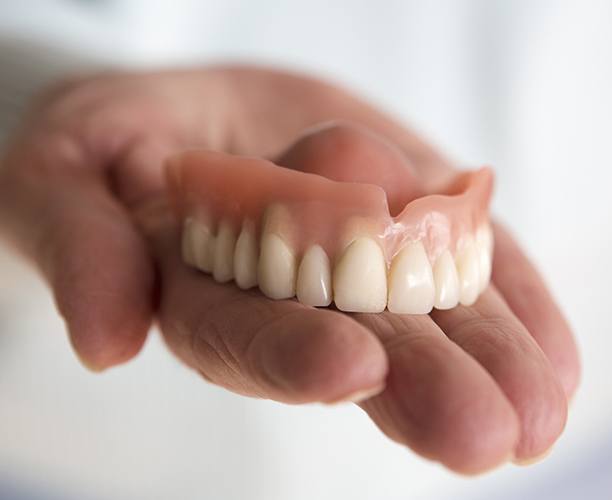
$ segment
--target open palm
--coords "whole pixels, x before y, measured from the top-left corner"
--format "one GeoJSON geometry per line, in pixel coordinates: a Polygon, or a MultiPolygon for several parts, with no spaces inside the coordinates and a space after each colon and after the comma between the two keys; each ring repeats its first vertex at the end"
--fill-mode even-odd
{"type": "MultiPolygon", "coordinates": [[[[356,400],[387,436],[457,471],[473,474],[508,460],[526,461],[544,453],[564,430],[568,401],[577,387],[580,366],[570,330],[533,267],[503,228],[497,227],[492,283],[475,305],[421,316],[382,314],[347,314],[331,309],[312,309],[292,300],[273,302],[256,291],[245,292],[230,284],[220,284],[186,267],[180,260],[178,228],[166,201],[162,163],[166,155],[194,146],[275,159],[288,168],[314,162],[345,169],[357,168],[367,142],[350,123],[360,124],[398,145],[416,170],[426,191],[443,182],[453,171],[450,163],[397,123],[339,89],[306,78],[251,68],[215,68],[205,70],[138,75],[108,75],[66,84],[43,95],[2,160],[0,175],[0,223],[3,233],[34,260],[52,286],[59,310],[66,320],[74,348],[86,365],[98,370],[131,359],[141,347],[154,317],[158,319],[167,344],[182,360],[210,381],[242,394],[291,402],[356,400]],[[323,132],[334,147],[317,149],[316,142],[304,152],[282,155],[303,129],[327,120],[343,120],[323,132]]],[[[376,169],[376,155],[369,157],[370,168],[376,169]]]]}

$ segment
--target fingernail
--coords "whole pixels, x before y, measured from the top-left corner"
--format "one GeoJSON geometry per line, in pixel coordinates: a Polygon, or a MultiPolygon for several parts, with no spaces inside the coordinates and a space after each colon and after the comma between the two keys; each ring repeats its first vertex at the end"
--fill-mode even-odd
{"type": "Polygon", "coordinates": [[[362,402],[379,394],[385,389],[385,385],[381,384],[372,388],[357,391],[350,394],[337,400],[326,403],[326,404],[330,405],[346,403],[358,403],[362,402]]]}
{"type": "Polygon", "coordinates": [[[529,466],[537,463],[542,461],[550,455],[552,451],[553,447],[552,446],[541,454],[534,457],[530,457],[522,459],[517,459],[511,460],[515,465],[523,467],[524,466],[529,466]]]}
{"type": "Polygon", "coordinates": [[[93,373],[100,373],[104,371],[106,367],[103,367],[97,366],[80,356],[78,352],[75,352],[77,358],[84,367],[89,371],[93,373]]]}

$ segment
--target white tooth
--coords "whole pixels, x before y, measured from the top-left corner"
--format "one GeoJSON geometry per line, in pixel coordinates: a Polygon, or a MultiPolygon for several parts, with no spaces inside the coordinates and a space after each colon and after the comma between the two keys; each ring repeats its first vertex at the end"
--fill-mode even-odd
{"type": "Polygon", "coordinates": [[[273,233],[264,233],[261,243],[260,255],[257,272],[257,278],[260,290],[267,296],[274,299],[281,299],[290,298],[295,295],[296,273],[296,259],[294,254],[283,240],[277,235],[273,233]]]}
{"type": "Polygon", "coordinates": [[[484,247],[488,249],[490,254],[492,254],[494,243],[494,239],[492,229],[489,223],[484,223],[476,230],[476,242],[483,245],[484,247]]]}
{"type": "Polygon", "coordinates": [[[434,266],[433,273],[436,293],[434,306],[438,309],[450,309],[456,306],[459,301],[459,280],[454,260],[450,252],[446,249],[437,260],[434,266]]]}
{"type": "Polygon", "coordinates": [[[334,268],[333,277],[333,289],[335,305],[342,311],[361,312],[380,312],[385,309],[387,298],[386,265],[382,251],[377,243],[370,238],[361,237],[350,244],[334,268]]]}
{"type": "Polygon", "coordinates": [[[209,273],[213,273],[214,266],[216,247],[216,243],[217,237],[211,232],[208,238],[207,244],[202,247],[203,249],[200,258],[201,263],[200,268],[204,271],[209,273]]]}
{"type": "Polygon", "coordinates": [[[456,263],[460,286],[460,303],[467,306],[472,305],[478,297],[480,281],[479,274],[479,254],[475,243],[471,237],[465,244],[456,259],[456,263]]]}
{"type": "Polygon", "coordinates": [[[297,297],[300,302],[307,305],[316,306],[328,306],[331,302],[331,275],[329,259],[324,249],[318,245],[312,245],[306,252],[303,257],[298,270],[297,285],[297,297]]]}
{"type": "Polygon", "coordinates": [[[486,245],[478,244],[477,246],[478,250],[479,268],[479,292],[484,291],[487,287],[489,283],[491,274],[491,270],[492,266],[490,253],[488,248],[486,245]]]}
{"type": "Polygon", "coordinates": [[[242,230],[237,240],[234,257],[234,273],[236,284],[242,289],[248,289],[257,285],[257,245],[254,225],[249,222],[245,222],[242,230]]]}
{"type": "Polygon", "coordinates": [[[183,259],[190,264],[205,272],[210,272],[212,268],[209,249],[210,245],[211,233],[209,226],[204,223],[193,218],[188,218],[185,222],[183,233],[182,245],[183,259]]]}
{"type": "Polygon", "coordinates": [[[490,280],[492,266],[493,236],[491,228],[489,224],[483,224],[478,229],[476,233],[476,244],[478,248],[479,260],[479,291],[481,292],[487,287],[490,280]]]}
{"type": "Polygon", "coordinates": [[[230,222],[224,219],[219,226],[214,247],[214,255],[213,276],[216,281],[222,283],[230,281],[233,277],[233,261],[234,249],[236,242],[236,234],[230,222]]]}
{"type": "Polygon", "coordinates": [[[435,296],[435,289],[432,269],[422,242],[419,241],[407,244],[393,260],[389,275],[389,289],[388,310],[394,313],[407,314],[428,314],[433,307],[435,296]]]}

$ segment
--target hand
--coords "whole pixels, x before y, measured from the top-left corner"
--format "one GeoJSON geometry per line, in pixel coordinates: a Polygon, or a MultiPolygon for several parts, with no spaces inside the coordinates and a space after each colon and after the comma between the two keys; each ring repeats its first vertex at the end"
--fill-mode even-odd
{"type": "MultiPolygon", "coordinates": [[[[434,186],[452,174],[451,164],[396,122],[338,89],[307,78],[248,68],[216,68],[207,70],[139,75],[110,75],[64,84],[43,96],[5,154],[0,171],[0,227],[5,236],[33,260],[52,287],[59,311],[65,318],[73,346],[84,363],[97,371],[132,358],[142,346],[155,312],[169,347],[184,361],[210,381],[242,394],[292,402],[358,400],[360,405],[389,437],[459,472],[476,473],[510,459],[526,461],[545,452],[563,431],[568,403],[579,381],[579,363],[571,332],[534,268],[504,230],[497,226],[493,283],[473,307],[462,307],[425,316],[346,314],[330,309],[314,310],[293,301],[270,301],[257,292],[243,292],[231,285],[221,285],[185,267],[179,258],[177,228],[165,201],[162,162],[168,154],[193,145],[235,153],[276,158],[304,128],[333,118],[360,123],[401,147],[425,186],[434,186]]],[[[334,162],[348,164],[355,159],[363,143],[354,128],[340,125],[327,131],[336,142],[334,162]]],[[[307,153],[317,160],[319,153],[315,148],[307,153]]]]}

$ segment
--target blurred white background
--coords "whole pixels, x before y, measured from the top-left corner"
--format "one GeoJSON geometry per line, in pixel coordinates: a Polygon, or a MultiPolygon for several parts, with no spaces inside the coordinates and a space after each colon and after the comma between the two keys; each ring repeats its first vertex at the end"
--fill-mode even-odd
{"type": "Polygon", "coordinates": [[[612,3],[604,0],[508,1],[472,0],[367,2],[314,0],[309,2],[161,0],[1,0],[0,5],[0,37],[6,40],[30,40],[47,47],[33,55],[6,55],[0,42],[0,123],[8,124],[26,94],[66,70],[100,63],[143,67],[225,61],[263,62],[322,75],[349,86],[414,127],[463,165],[493,164],[498,172],[495,212],[511,226],[540,267],[576,330],[584,364],[583,386],[573,404],[567,430],[547,460],[529,468],[510,466],[476,479],[460,478],[388,441],[357,407],[289,406],[239,397],[205,383],[174,360],[154,334],[137,360],[99,376],[88,373],[76,362],[46,289],[27,268],[7,252],[0,255],[0,498],[151,499],[240,498],[263,499],[362,498],[495,499],[610,499],[612,492],[612,395],[609,355],[612,345],[607,315],[611,309],[612,249],[612,3]],[[77,55],[42,64],[56,48],[77,55]]]}

